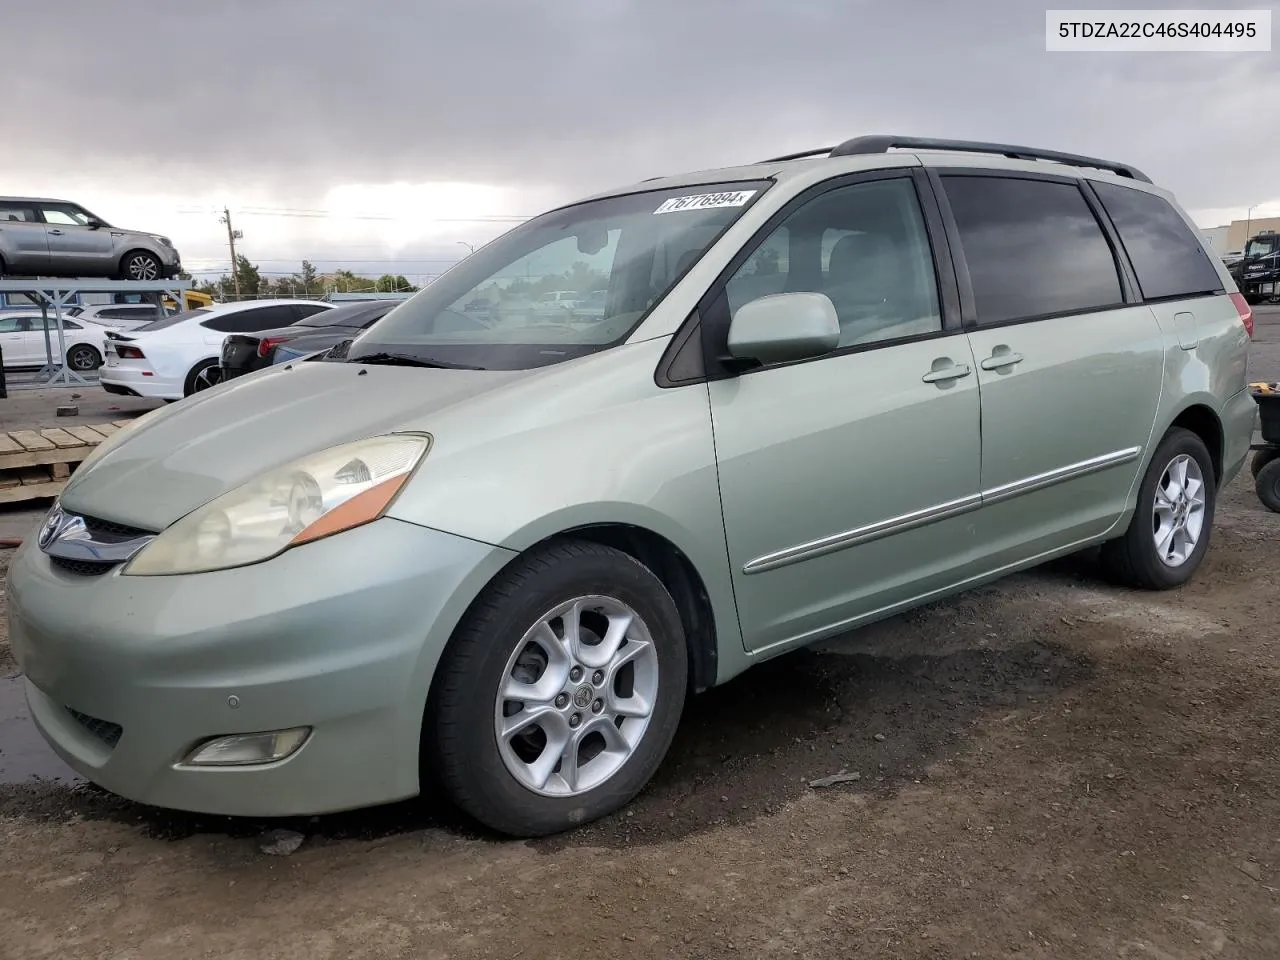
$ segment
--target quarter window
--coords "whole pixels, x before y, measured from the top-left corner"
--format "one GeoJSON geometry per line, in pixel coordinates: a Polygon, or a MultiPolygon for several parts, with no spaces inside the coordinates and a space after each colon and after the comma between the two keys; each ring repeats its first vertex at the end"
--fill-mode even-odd
{"type": "Polygon", "coordinates": [[[1222,280],[1196,236],[1173,207],[1162,197],[1132,188],[1094,181],[1093,187],[1113,223],[1134,268],[1142,295],[1146,299],[1188,296],[1223,291],[1222,280]]]}
{"type": "Polygon", "coordinates": [[[1123,304],[1123,294],[1112,248],[1079,188],[1074,184],[1043,180],[985,176],[943,176],[942,181],[955,220],[973,294],[978,323],[983,326],[1036,317],[1104,309],[1123,304]]]}
{"type": "Polygon", "coordinates": [[[34,211],[30,208],[7,204],[0,204],[0,221],[4,221],[31,222],[35,221],[34,211]]]}
{"type": "Polygon", "coordinates": [[[766,295],[787,292],[815,292],[827,295],[835,307],[841,330],[840,348],[935,333],[942,329],[936,280],[927,233],[913,182],[906,177],[851,184],[825,192],[800,207],[763,241],[728,282],[726,291],[731,314],[745,303],[766,295]]]}

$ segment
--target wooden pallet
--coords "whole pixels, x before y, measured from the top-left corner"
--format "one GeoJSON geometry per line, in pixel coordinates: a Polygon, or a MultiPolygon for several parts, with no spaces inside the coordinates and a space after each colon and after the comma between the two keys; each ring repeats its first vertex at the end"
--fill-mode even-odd
{"type": "Polygon", "coordinates": [[[114,433],[132,424],[133,420],[119,420],[114,422],[35,430],[31,429],[0,432],[0,504],[56,496],[62,489],[74,468],[89,455],[90,451],[114,433]]]}

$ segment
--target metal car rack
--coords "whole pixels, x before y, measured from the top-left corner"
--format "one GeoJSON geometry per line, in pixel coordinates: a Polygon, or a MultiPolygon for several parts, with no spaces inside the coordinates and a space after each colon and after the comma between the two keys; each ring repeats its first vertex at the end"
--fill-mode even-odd
{"type": "MultiPolygon", "coordinates": [[[[85,278],[0,278],[0,293],[25,293],[38,300],[44,322],[46,361],[30,387],[88,385],[88,381],[67,366],[63,310],[71,299],[82,293],[132,293],[153,295],[142,299],[159,304],[166,295],[178,305],[185,303],[184,293],[191,288],[191,281],[178,279],[154,281],[112,280],[85,278]],[[55,355],[48,323],[49,307],[53,308],[58,347],[55,355]]],[[[9,384],[11,390],[19,387],[15,384],[9,384]]]]}
{"type": "Polygon", "coordinates": [[[1092,157],[1025,146],[977,141],[941,139],[890,135],[864,135],[847,140],[835,146],[814,149],[772,158],[764,162],[781,162],[820,156],[837,157],[886,153],[892,149],[905,149],[995,154],[1014,159],[1041,160],[1074,166],[1107,170],[1122,176],[1148,183],[1152,182],[1148,176],[1132,166],[1092,157]]]}

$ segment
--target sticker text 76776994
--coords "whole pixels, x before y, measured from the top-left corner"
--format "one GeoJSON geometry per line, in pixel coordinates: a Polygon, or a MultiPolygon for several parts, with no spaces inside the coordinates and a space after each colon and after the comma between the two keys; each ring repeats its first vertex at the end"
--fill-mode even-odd
{"type": "Polygon", "coordinates": [[[753,190],[741,190],[671,198],[665,201],[654,211],[654,215],[683,211],[704,209],[718,207],[735,207],[745,205],[757,191],[753,190]]]}

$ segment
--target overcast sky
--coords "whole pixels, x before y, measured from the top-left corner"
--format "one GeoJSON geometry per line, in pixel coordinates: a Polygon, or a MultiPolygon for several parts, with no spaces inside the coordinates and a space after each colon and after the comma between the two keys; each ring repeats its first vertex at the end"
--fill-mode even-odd
{"type": "Polygon", "coordinates": [[[241,249],[267,272],[289,272],[300,257],[342,261],[360,272],[438,273],[448,261],[511,225],[501,218],[534,214],[554,203],[658,174],[748,161],[869,133],[896,133],[1015,142],[1115,158],[1135,165],[1168,186],[1206,227],[1245,213],[1280,213],[1273,114],[1280,92],[1276,54],[1046,54],[1044,5],[1018,0],[793,0],[233,0],[202,4],[191,0],[0,0],[4,36],[0,192],[74,198],[116,224],[170,233],[190,267],[225,266],[225,240],[215,210],[227,204],[245,235],[241,249]],[[324,212],[313,216],[252,214],[253,209],[324,212]]]}

